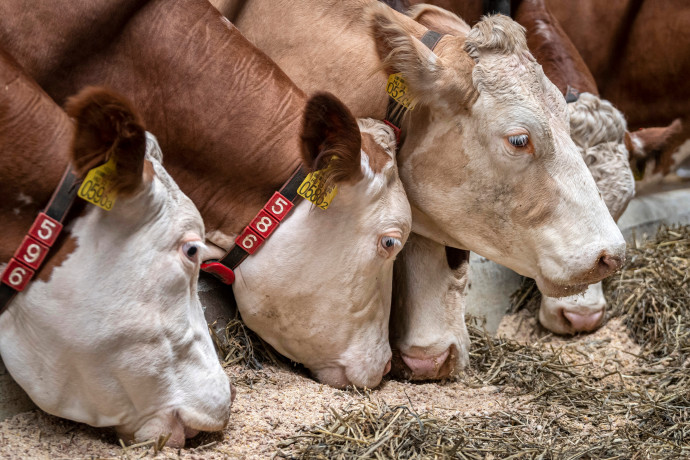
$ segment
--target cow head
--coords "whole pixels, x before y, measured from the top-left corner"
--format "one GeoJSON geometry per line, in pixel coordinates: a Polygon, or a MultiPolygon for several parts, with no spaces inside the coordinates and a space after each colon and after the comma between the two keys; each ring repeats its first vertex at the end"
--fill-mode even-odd
{"type": "Polygon", "coordinates": [[[326,93],[310,98],[304,113],[302,139],[305,163],[319,169],[327,168],[327,181],[338,186],[338,192],[327,210],[318,209],[307,201],[301,201],[258,251],[238,267],[233,288],[242,317],[246,324],[284,355],[307,366],[319,381],[339,387],[351,384],[361,387],[375,387],[388,370],[391,354],[388,342],[388,322],[391,299],[393,261],[407,239],[411,226],[410,208],[397,173],[395,158],[395,138],[390,128],[381,122],[368,119],[356,120],[338,100],[326,93]]]}
{"type": "Polygon", "coordinates": [[[455,375],[469,364],[469,337],[465,321],[465,290],[469,265],[469,251],[446,247],[416,234],[412,234],[395,263],[394,290],[390,324],[390,340],[394,355],[391,369],[394,375],[414,380],[439,379],[455,375]]]}
{"type": "Polygon", "coordinates": [[[79,177],[114,156],[118,170],[109,176],[111,189],[119,194],[112,210],[106,211],[91,205],[69,225],[70,244],[63,244],[54,258],[64,258],[45,281],[36,280],[16,298],[0,319],[0,349],[7,368],[38,406],[52,414],[96,426],[115,426],[122,439],[139,441],[170,434],[169,445],[180,446],[198,431],[220,430],[227,424],[232,397],[230,382],[220,366],[203,315],[196,288],[204,231],[202,219],[191,201],[179,189],[161,165],[162,157],[156,139],[146,134],[139,118],[124,100],[108,91],[90,88],[67,102],[67,113],[75,119],[75,134],[70,158],[79,177]]]}
{"type": "MultiPolygon", "coordinates": [[[[589,93],[581,93],[577,101],[569,104],[571,136],[589,169],[612,217],[615,221],[621,216],[635,193],[635,183],[629,160],[629,153],[626,144],[626,122],[624,116],[609,102],[589,93]]],[[[539,322],[548,329],[559,334],[570,334],[594,330],[603,323],[606,303],[600,282],[589,286],[583,294],[554,298],[543,294],[539,314],[539,322]]]]}
{"type": "Polygon", "coordinates": [[[379,6],[371,8],[371,31],[384,67],[390,72],[402,72],[419,105],[408,115],[407,135],[398,157],[400,172],[413,212],[415,232],[449,246],[471,249],[524,275],[535,278],[543,292],[554,296],[579,292],[619,269],[624,255],[625,243],[597,190],[595,184],[570,136],[566,104],[558,90],[546,77],[527,49],[523,28],[503,15],[484,18],[465,36],[444,36],[432,54],[393,12],[379,6]]]}
{"type": "Polygon", "coordinates": [[[630,154],[630,161],[641,176],[644,185],[657,183],[668,174],[675,171],[678,167],[688,156],[687,149],[678,149],[687,140],[688,129],[681,119],[677,118],[665,127],[656,127],[644,128],[631,132],[625,132],[625,142],[630,154]]]}

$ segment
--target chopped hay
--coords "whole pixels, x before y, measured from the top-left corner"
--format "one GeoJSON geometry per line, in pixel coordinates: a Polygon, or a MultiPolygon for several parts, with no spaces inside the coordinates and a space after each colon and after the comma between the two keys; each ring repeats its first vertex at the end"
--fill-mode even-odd
{"type": "Polygon", "coordinates": [[[244,324],[237,312],[234,318],[229,321],[223,330],[223,335],[219,336],[215,330],[215,323],[209,326],[209,331],[218,352],[224,365],[229,366],[240,364],[249,369],[256,370],[262,370],[265,364],[272,364],[276,365],[290,361],[280,355],[268,344],[264,341],[244,324]]]}
{"type": "Polygon", "coordinates": [[[626,265],[618,277],[609,280],[605,285],[605,290],[613,316],[622,316],[634,339],[644,347],[643,357],[655,360],[663,359],[673,361],[668,365],[687,366],[690,354],[690,235],[690,226],[661,226],[655,238],[644,243],[639,247],[628,247],[626,265]]]}
{"type": "Polygon", "coordinates": [[[537,286],[535,281],[531,278],[523,277],[520,287],[510,296],[511,304],[509,311],[511,313],[515,313],[523,309],[526,309],[534,314],[540,309],[541,297],[542,295],[537,286]]]}
{"type": "Polygon", "coordinates": [[[279,445],[278,455],[290,458],[324,459],[371,458],[545,458],[676,458],[690,453],[690,370],[682,368],[649,369],[637,368],[623,371],[615,362],[596,366],[578,347],[566,346],[555,348],[540,344],[530,345],[503,338],[494,338],[475,327],[470,327],[472,342],[472,370],[466,378],[469,385],[500,385],[515,398],[512,411],[501,410],[479,415],[435,416],[428,412],[417,414],[411,404],[392,406],[370,393],[360,401],[340,409],[332,408],[323,421],[290,438],[279,445]]]}

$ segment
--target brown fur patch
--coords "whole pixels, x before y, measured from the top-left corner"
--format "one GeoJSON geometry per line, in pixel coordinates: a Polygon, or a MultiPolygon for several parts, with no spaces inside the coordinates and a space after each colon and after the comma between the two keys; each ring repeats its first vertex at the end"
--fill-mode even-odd
{"type": "Polygon", "coordinates": [[[527,44],[532,54],[543,68],[545,74],[559,89],[564,95],[569,85],[576,88],[580,91],[598,95],[598,89],[594,78],[584,62],[581,56],[555,17],[551,14],[543,0],[522,0],[519,5],[514,15],[515,20],[526,28],[527,44]]]}
{"type": "Polygon", "coordinates": [[[104,88],[87,87],[67,101],[66,110],[69,116],[76,120],[75,134],[71,150],[72,160],[77,175],[83,179],[89,170],[104,163],[114,156],[117,162],[117,172],[111,180],[114,191],[122,195],[132,194],[141,186],[146,146],[145,130],[140,117],[125,98],[104,88]]]}
{"type": "Polygon", "coordinates": [[[77,247],[77,239],[68,234],[62,236],[51,249],[51,254],[44,264],[40,268],[36,275],[36,279],[46,282],[50,280],[54,269],[62,265],[62,264],[77,247]]]}
{"type": "Polygon", "coordinates": [[[373,172],[377,173],[381,172],[388,163],[392,161],[391,157],[387,154],[382,146],[377,143],[372,135],[368,133],[361,133],[362,143],[362,150],[367,154],[369,161],[369,165],[373,172]]]}
{"type": "Polygon", "coordinates": [[[674,166],[672,155],[677,147],[685,140],[683,135],[683,124],[680,118],[676,118],[672,123],[665,127],[644,128],[630,133],[626,133],[626,148],[629,144],[632,148],[629,148],[630,156],[641,163],[649,159],[655,159],[654,173],[661,172],[664,174],[668,174],[674,166]]]}
{"type": "MultiPolygon", "coordinates": [[[[69,255],[75,251],[78,245],[76,238],[72,237],[68,229],[63,229],[57,240],[51,248],[49,253],[46,259],[36,274],[34,279],[36,279],[47,282],[51,277],[54,269],[62,265],[69,255]]],[[[89,208],[86,202],[80,199],[76,199],[73,205],[65,219],[65,222],[73,222],[77,219],[85,215],[89,208]]]]}
{"type": "Polygon", "coordinates": [[[326,193],[329,186],[344,182],[358,182],[362,177],[360,158],[360,150],[362,141],[357,121],[344,104],[330,93],[323,92],[316,94],[309,99],[304,111],[301,134],[302,156],[305,163],[313,170],[325,170],[322,177],[325,185],[322,189],[322,193],[326,193]]]}

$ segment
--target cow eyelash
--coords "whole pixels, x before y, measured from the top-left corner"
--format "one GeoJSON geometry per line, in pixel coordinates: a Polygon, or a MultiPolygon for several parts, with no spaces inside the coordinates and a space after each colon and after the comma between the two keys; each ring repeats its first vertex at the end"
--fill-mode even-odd
{"type": "Polygon", "coordinates": [[[527,146],[529,141],[529,136],[526,134],[521,134],[519,135],[512,135],[508,136],[508,142],[513,146],[517,148],[523,148],[527,146]]]}

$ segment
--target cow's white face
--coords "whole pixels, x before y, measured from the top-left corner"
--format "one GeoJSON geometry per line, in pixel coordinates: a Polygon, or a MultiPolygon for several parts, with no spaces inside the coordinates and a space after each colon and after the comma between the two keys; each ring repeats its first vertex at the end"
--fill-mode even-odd
{"type": "Polygon", "coordinates": [[[413,233],[395,263],[394,292],[390,328],[390,339],[394,354],[392,368],[395,375],[414,380],[438,379],[456,375],[469,364],[469,337],[465,322],[465,289],[469,265],[469,252],[446,247],[413,233]]]}
{"type": "Polygon", "coordinates": [[[467,37],[444,36],[432,55],[418,45],[412,50],[424,71],[410,76],[410,86],[415,85],[422,105],[410,113],[408,134],[399,155],[400,173],[413,210],[415,232],[445,245],[471,249],[524,275],[535,278],[543,292],[554,296],[580,292],[590,283],[598,281],[619,267],[624,254],[625,243],[597,190],[590,173],[570,137],[566,105],[560,92],[546,77],[527,49],[522,29],[508,18],[496,16],[483,20],[475,26],[467,37]]]}
{"type": "Polygon", "coordinates": [[[193,204],[179,189],[161,165],[157,143],[151,136],[147,143],[147,159],[154,174],[133,197],[119,198],[114,208],[108,212],[90,206],[85,214],[73,222],[71,232],[76,248],[46,282],[36,280],[15,299],[0,319],[0,352],[9,371],[39,407],[52,414],[96,426],[115,426],[122,437],[139,441],[171,432],[170,445],[184,445],[184,439],[200,430],[209,431],[222,429],[227,424],[232,397],[230,383],[220,365],[209,334],[196,289],[204,230],[202,219],[193,204]]]}
{"type": "MultiPolygon", "coordinates": [[[[589,93],[582,93],[576,102],[569,103],[571,135],[593,178],[613,219],[617,220],[623,213],[635,193],[635,183],[629,160],[630,155],[625,145],[626,123],[624,116],[609,102],[589,93]]],[[[592,331],[603,323],[606,303],[600,282],[589,286],[584,293],[560,298],[554,298],[543,295],[540,307],[539,316],[540,323],[549,330],[562,334],[592,331]]]]}
{"type": "Polygon", "coordinates": [[[246,324],[282,354],[308,367],[320,381],[339,387],[351,384],[370,388],[377,385],[388,368],[391,355],[388,339],[388,321],[390,308],[393,261],[407,239],[411,226],[411,213],[395,164],[395,140],[389,127],[380,122],[366,119],[358,121],[362,136],[361,168],[364,177],[357,182],[338,185],[338,194],[327,210],[316,209],[307,201],[300,202],[260,249],[238,267],[233,288],[239,309],[246,324]]]}

